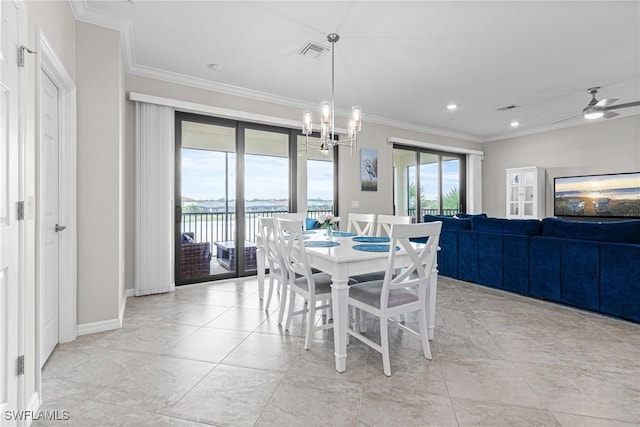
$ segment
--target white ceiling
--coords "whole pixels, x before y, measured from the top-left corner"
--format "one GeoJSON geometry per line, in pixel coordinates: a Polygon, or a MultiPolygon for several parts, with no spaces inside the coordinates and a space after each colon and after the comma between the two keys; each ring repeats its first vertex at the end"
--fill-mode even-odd
{"type": "MultiPolygon", "coordinates": [[[[581,116],[556,124],[552,123],[579,114],[589,101],[588,87],[602,86],[598,98],[619,98],[618,104],[640,100],[640,1],[586,1],[510,1],[453,1],[259,2],[113,0],[109,1],[70,1],[77,19],[121,30],[128,72],[318,111],[320,102],[330,98],[331,78],[330,54],[320,61],[296,55],[306,42],[315,41],[328,46],[326,34],[337,31],[342,39],[336,44],[336,109],[347,112],[353,104],[362,106],[365,124],[369,121],[477,141],[487,141],[587,123],[581,116]],[[225,66],[221,73],[206,68],[211,62],[225,66]],[[453,102],[460,106],[456,112],[447,111],[446,104],[453,102]],[[511,104],[519,107],[505,113],[496,110],[511,104]],[[514,130],[508,124],[515,119],[522,125],[514,130]]],[[[620,117],[640,113],[640,107],[619,109],[620,117]]]]}

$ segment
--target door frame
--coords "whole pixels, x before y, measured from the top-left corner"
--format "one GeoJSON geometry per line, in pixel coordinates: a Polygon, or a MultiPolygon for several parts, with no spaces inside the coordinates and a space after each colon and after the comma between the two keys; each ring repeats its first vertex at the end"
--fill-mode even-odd
{"type": "MultiPolygon", "coordinates": [[[[36,106],[35,129],[36,151],[36,207],[43,206],[44,196],[41,190],[43,176],[42,172],[43,146],[40,136],[40,127],[41,105],[40,92],[45,72],[58,88],[59,106],[58,128],[59,132],[59,222],[67,227],[63,235],[60,235],[59,248],[59,342],[73,341],[77,336],[77,248],[76,135],[76,85],[40,27],[36,27],[36,77],[35,92],[36,106]]],[[[41,397],[41,371],[40,348],[41,344],[40,315],[41,306],[40,297],[42,283],[43,261],[40,251],[42,237],[40,208],[36,208],[36,290],[35,294],[36,366],[36,387],[41,397]]]]}

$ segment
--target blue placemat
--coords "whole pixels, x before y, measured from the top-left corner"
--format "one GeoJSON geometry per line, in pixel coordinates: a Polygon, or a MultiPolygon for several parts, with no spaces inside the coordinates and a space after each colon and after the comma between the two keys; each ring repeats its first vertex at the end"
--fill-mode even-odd
{"type": "Polygon", "coordinates": [[[377,243],[390,242],[390,238],[386,237],[363,236],[362,236],[358,237],[355,237],[351,240],[359,242],[377,243]]]}
{"type": "Polygon", "coordinates": [[[320,241],[315,240],[311,241],[308,241],[304,243],[305,247],[333,247],[338,246],[341,244],[340,243],[333,241],[320,241]]]}
{"type": "MultiPolygon", "coordinates": [[[[368,244],[358,244],[360,245],[355,245],[354,244],[353,249],[361,251],[374,252],[388,252],[389,250],[390,245],[368,244]]],[[[400,247],[396,246],[396,250],[400,250],[400,247]]]]}
{"type": "Polygon", "coordinates": [[[333,231],[332,236],[335,237],[350,237],[355,236],[358,234],[354,232],[353,232],[333,231]]]}
{"type": "MultiPolygon", "coordinates": [[[[286,240],[288,240],[290,237],[290,235],[285,235],[283,238],[286,240]]],[[[311,239],[310,238],[310,236],[303,236],[303,240],[311,239]]]]}

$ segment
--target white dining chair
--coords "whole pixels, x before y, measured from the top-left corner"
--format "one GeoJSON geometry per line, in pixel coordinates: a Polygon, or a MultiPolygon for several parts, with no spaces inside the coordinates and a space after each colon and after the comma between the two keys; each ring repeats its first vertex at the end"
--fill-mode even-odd
{"type": "Polygon", "coordinates": [[[288,271],[285,265],[278,240],[276,218],[261,217],[258,221],[259,227],[259,244],[261,244],[269,270],[269,284],[267,300],[265,304],[265,311],[268,312],[273,294],[275,290],[280,296],[280,304],[279,309],[278,324],[282,323],[286,302],[288,271]],[[274,287],[276,280],[278,285],[274,287]]]}
{"type": "Polygon", "coordinates": [[[377,221],[376,236],[381,237],[386,237],[390,236],[391,228],[391,224],[411,224],[412,220],[411,216],[400,216],[379,214],[377,216],[377,221]]]}
{"type": "Polygon", "coordinates": [[[304,230],[306,230],[306,220],[308,213],[306,212],[296,212],[292,213],[288,212],[280,212],[278,213],[274,213],[273,216],[275,218],[279,218],[293,220],[298,220],[302,221],[302,225],[304,230]]]}
{"type": "Polygon", "coordinates": [[[348,217],[348,221],[347,232],[356,232],[358,236],[371,236],[374,230],[374,224],[376,220],[376,214],[364,214],[350,213],[348,217]]]}
{"type": "Polygon", "coordinates": [[[350,286],[348,302],[349,306],[378,317],[380,322],[380,345],[363,335],[353,326],[348,329],[348,334],[356,338],[382,354],[384,375],[391,376],[389,345],[388,323],[392,322],[402,329],[417,335],[421,338],[424,356],[427,360],[432,358],[428,339],[426,295],[431,277],[431,272],[435,262],[442,222],[419,223],[417,224],[394,224],[391,228],[391,239],[388,263],[383,280],[362,283],[350,286]],[[393,321],[392,317],[417,311],[419,329],[418,333],[405,325],[393,321]],[[407,252],[411,260],[410,267],[403,267],[396,263],[396,246],[407,252]],[[427,241],[424,245],[416,249],[409,239],[415,237],[426,237],[427,241]]]}
{"type": "Polygon", "coordinates": [[[287,237],[279,239],[284,262],[289,272],[288,276],[289,302],[288,314],[284,330],[289,330],[294,315],[306,314],[306,331],[304,348],[309,349],[311,345],[311,338],[314,332],[334,327],[332,323],[316,325],[316,311],[330,309],[331,295],[331,287],[332,280],[330,275],[326,273],[313,273],[304,246],[304,236],[302,232],[302,221],[277,218],[277,228],[287,237]],[[294,311],[296,296],[300,296],[306,301],[302,310],[294,311]]]}
{"type": "MultiPolygon", "coordinates": [[[[386,237],[390,236],[391,226],[394,224],[411,224],[411,216],[398,216],[378,214],[377,217],[377,222],[376,237],[386,237]]],[[[383,280],[385,271],[380,271],[360,275],[352,276],[352,279],[358,282],[364,282],[376,280],[383,280]]]]}

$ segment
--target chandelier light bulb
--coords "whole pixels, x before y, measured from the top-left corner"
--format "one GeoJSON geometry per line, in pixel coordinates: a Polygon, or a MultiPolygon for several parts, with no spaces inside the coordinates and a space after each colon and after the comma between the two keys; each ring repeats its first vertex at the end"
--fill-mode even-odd
{"type": "Polygon", "coordinates": [[[307,110],[306,109],[303,113],[303,128],[302,130],[304,135],[308,135],[312,133],[312,115],[311,111],[307,110]]]}
{"type": "Polygon", "coordinates": [[[330,138],[330,130],[329,123],[327,122],[322,122],[321,125],[321,138],[323,141],[323,145],[325,145],[325,141],[329,140],[330,138]]]}
{"type": "Polygon", "coordinates": [[[357,129],[357,125],[355,120],[353,119],[355,118],[351,118],[349,121],[348,128],[348,134],[349,138],[354,138],[356,134],[357,129]]]}
{"type": "Polygon", "coordinates": [[[352,118],[357,122],[359,122],[361,119],[361,108],[358,106],[353,106],[352,109],[352,118]]]}
{"type": "Polygon", "coordinates": [[[321,103],[321,119],[322,123],[330,123],[331,117],[331,103],[326,101],[321,103]]]}

